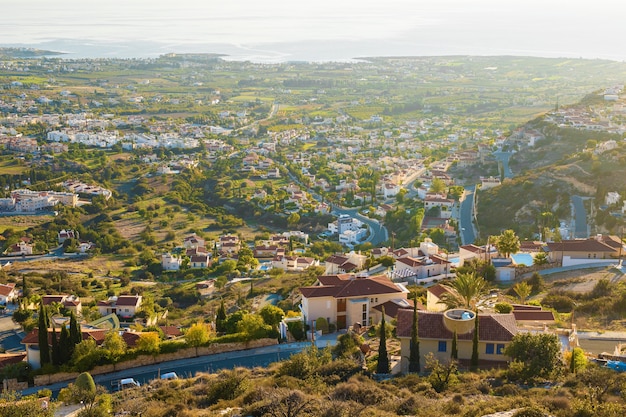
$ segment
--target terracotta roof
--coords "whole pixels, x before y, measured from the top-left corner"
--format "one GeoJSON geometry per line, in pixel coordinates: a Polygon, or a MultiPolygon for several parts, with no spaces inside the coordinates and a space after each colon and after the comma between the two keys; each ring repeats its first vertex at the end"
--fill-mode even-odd
{"type": "Polygon", "coordinates": [[[342,285],[344,281],[350,280],[349,279],[353,276],[350,274],[336,274],[334,275],[323,275],[318,277],[318,281],[323,285],[342,285]]]}
{"type": "Polygon", "coordinates": [[[0,369],[1,369],[6,366],[9,365],[22,362],[27,357],[26,353],[19,353],[15,354],[11,353],[3,353],[5,354],[0,354],[0,369]]]}
{"type": "Polygon", "coordinates": [[[578,240],[565,240],[561,242],[551,242],[547,243],[549,250],[553,252],[565,251],[572,252],[615,252],[614,248],[604,243],[591,238],[592,239],[578,240]]]}
{"type": "MultiPolygon", "coordinates": [[[[514,335],[517,334],[517,326],[513,314],[505,314],[479,315],[479,340],[484,341],[511,341],[514,335]]],[[[444,317],[442,312],[419,311],[418,314],[418,330],[419,338],[430,339],[449,340],[453,338],[453,333],[446,328],[444,324],[444,317]]],[[[413,319],[413,310],[402,309],[398,311],[397,326],[396,332],[398,337],[410,337],[413,319]]],[[[473,336],[473,328],[467,333],[457,335],[459,340],[472,340],[473,336]]]]}
{"type": "Polygon", "coordinates": [[[344,262],[346,263],[341,264],[341,268],[345,271],[351,271],[357,268],[357,265],[353,263],[349,262],[344,262]]]}
{"type": "MultiPolygon", "coordinates": [[[[104,329],[100,329],[82,328],[81,331],[83,340],[92,339],[99,345],[103,343],[106,332],[110,330],[104,329]]],[[[37,346],[39,342],[38,337],[38,330],[39,329],[35,328],[22,339],[21,344],[37,344],[37,346]]],[[[48,342],[51,346],[52,336],[52,329],[48,329],[48,342]]],[[[57,337],[60,337],[60,330],[56,329],[57,337]]]]}
{"type": "Polygon", "coordinates": [[[331,263],[339,265],[341,265],[347,262],[348,260],[348,258],[344,256],[338,255],[331,255],[324,261],[327,263],[331,263]]]}
{"type": "MultiPolygon", "coordinates": [[[[406,299],[402,299],[402,305],[399,304],[391,300],[379,305],[373,307],[373,309],[382,312],[383,306],[385,311],[385,315],[389,317],[396,318],[400,309],[404,309],[413,308],[414,303],[413,300],[406,299]]],[[[418,302],[417,310],[427,310],[422,304],[418,302]]]]}
{"type": "Polygon", "coordinates": [[[182,333],[178,327],[174,326],[159,326],[159,328],[163,331],[166,336],[171,337],[178,337],[182,335],[182,333]]]}
{"type": "Polygon", "coordinates": [[[602,242],[618,251],[623,245],[623,243],[621,240],[618,236],[610,235],[603,235],[602,238],[602,242]]]}
{"type": "Polygon", "coordinates": [[[436,285],[430,287],[426,290],[436,296],[438,298],[439,298],[445,293],[449,292],[449,290],[444,286],[440,284],[436,284],[436,285]]]}
{"type": "Polygon", "coordinates": [[[305,287],[299,288],[305,298],[325,297],[344,298],[366,296],[381,294],[403,293],[404,291],[398,286],[392,282],[384,275],[380,275],[371,277],[355,278],[344,280],[339,280],[335,285],[325,285],[309,287],[305,287]]]}
{"type": "Polygon", "coordinates": [[[45,295],[42,297],[42,301],[43,305],[49,305],[55,302],[57,303],[61,303],[68,296],[66,295],[45,295]]]}
{"type": "Polygon", "coordinates": [[[190,262],[193,263],[204,263],[208,262],[208,256],[206,255],[193,255],[192,257],[191,255],[190,262]]]}
{"type": "Polygon", "coordinates": [[[480,254],[485,253],[485,249],[484,247],[480,247],[473,244],[468,244],[470,245],[464,245],[460,248],[471,252],[480,254]]]}
{"type": "Polygon", "coordinates": [[[7,296],[9,296],[14,290],[15,284],[0,284],[0,295],[7,296]]]}
{"type": "Polygon", "coordinates": [[[135,347],[138,340],[143,333],[137,332],[126,331],[121,333],[121,336],[124,341],[129,348],[131,348],[135,347]]]}
{"type": "Polygon", "coordinates": [[[400,258],[395,261],[399,262],[404,264],[410,267],[417,267],[424,264],[423,263],[423,262],[417,259],[416,259],[409,256],[401,258],[400,258]]]}
{"type": "Polygon", "coordinates": [[[515,310],[512,313],[517,321],[529,321],[552,322],[556,320],[552,311],[515,310]]]}
{"type": "Polygon", "coordinates": [[[135,306],[140,302],[141,298],[140,296],[132,295],[121,295],[123,296],[119,296],[115,304],[118,306],[135,306]]]}

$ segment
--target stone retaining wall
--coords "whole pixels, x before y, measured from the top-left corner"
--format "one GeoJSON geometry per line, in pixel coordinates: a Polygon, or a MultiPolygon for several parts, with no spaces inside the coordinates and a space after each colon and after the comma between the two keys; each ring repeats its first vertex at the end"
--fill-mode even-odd
{"type": "MultiPolygon", "coordinates": [[[[196,348],[186,348],[178,350],[177,352],[157,355],[142,355],[134,359],[114,364],[110,364],[98,366],[89,371],[91,375],[99,375],[119,371],[181,359],[185,359],[216,354],[257,348],[261,347],[270,346],[278,344],[276,339],[265,338],[244,343],[233,343],[213,344],[209,346],[196,348]]],[[[75,379],[80,373],[74,372],[72,373],[60,373],[40,375],[35,376],[34,381],[34,386],[42,386],[75,379]]]]}

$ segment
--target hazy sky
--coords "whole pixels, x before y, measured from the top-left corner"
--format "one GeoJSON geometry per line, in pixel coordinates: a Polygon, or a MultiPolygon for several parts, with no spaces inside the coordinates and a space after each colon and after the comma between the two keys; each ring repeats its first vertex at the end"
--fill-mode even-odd
{"type": "Polygon", "coordinates": [[[381,1],[359,0],[197,0],[2,0],[3,6],[0,18],[0,44],[35,44],[57,39],[117,42],[152,41],[167,44],[169,48],[193,49],[194,44],[227,44],[242,47],[253,47],[311,41],[326,42],[326,47],[334,48],[336,41],[353,43],[359,53],[367,49],[367,41],[372,42],[372,50],[379,54],[385,48],[379,43],[387,40],[390,53],[416,54],[436,52],[439,47],[445,53],[560,55],[625,59],[623,43],[626,38],[626,2],[615,0],[580,1],[544,0],[387,0],[381,1]]]}

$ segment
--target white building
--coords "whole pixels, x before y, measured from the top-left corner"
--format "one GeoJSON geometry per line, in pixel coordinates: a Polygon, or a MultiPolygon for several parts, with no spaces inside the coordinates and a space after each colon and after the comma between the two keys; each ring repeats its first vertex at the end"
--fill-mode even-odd
{"type": "Polygon", "coordinates": [[[162,255],[162,268],[167,271],[178,271],[180,268],[182,262],[181,258],[175,255],[169,254],[171,253],[167,253],[162,255]]]}

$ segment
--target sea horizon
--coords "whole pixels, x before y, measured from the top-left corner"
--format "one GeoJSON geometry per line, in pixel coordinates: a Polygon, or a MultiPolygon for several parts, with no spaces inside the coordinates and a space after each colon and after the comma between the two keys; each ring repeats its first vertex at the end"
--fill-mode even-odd
{"type": "Polygon", "coordinates": [[[360,57],[421,56],[514,56],[598,59],[626,61],[626,50],[621,45],[626,36],[626,26],[610,22],[606,17],[626,14],[626,5],[608,0],[596,0],[592,7],[576,2],[564,4],[539,0],[471,0],[389,0],[384,3],[367,0],[318,1],[314,3],[298,3],[275,0],[230,2],[182,0],[110,0],[104,3],[90,3],[88,9],[82,0],[61,0],[55,3],[44,0],[23,0],[7,5],[3,20],[0,16],[0,46],[31,48],[63,52],[62,58],[153,58],[170,53],[224,54],[227,60],[272,63],[296,61],[313,62],[353,61],[360,57]]]}

